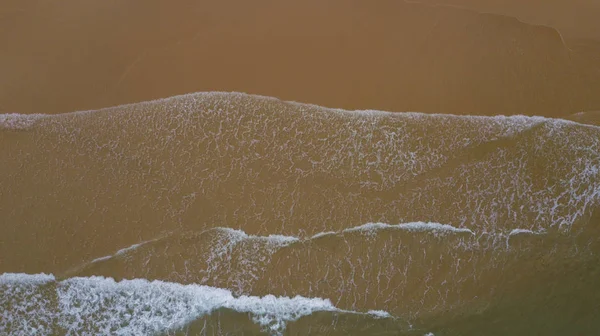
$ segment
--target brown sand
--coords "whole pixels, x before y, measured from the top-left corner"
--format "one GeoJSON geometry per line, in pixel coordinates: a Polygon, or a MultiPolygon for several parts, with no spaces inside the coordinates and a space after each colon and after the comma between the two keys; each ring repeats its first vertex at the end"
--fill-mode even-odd
{"type": "MultiPolygon", "coordinates": [[[[314,0],[292,1],[261,0],[253,1],[225,0],[128,1],[22,1],[12,0],[1,4],[0,60],[0,112],[53,113],[104,107],[200,91],[239,91],[328,106],[355,109],[371,108],[396,111],[417,111],[468,114],[492,114],[563,115],[600,108],[600,71],[595,64],[568,47],[554,28],[535,26],[504,16],[481,14],[475,11],[406,3],[402,1],[314,0]]],[[[501,13],[522,16],[533,10],[534,5],[516,3],[501,13]]],[[[546,5],[532,23],[548,23],[558,11],[546,5]]],[[[496,11],[501,6],[486,6],[473,7],[478,10],[496,11]]],[[[584,4],[574,3],[572,8],[591,13],[584,4]]],[[[590,37],[573,31],[569,36],[590,37]]]]}

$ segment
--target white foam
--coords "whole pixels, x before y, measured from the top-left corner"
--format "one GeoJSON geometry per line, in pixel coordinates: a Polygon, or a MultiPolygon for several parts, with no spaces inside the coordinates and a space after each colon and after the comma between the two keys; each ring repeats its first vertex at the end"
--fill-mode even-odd
{"type": "Polygon", "coordinates": [[[314,298],[306,298],[299,296],[293,298],[285,297],[276,297],[272,295],[268,295],[263,297],[248,296],[244,296],[234,299],[228,303],[227,307],[236,311],[250,313],[254,316],[253,320],[260,325],[268,328],[273,332],[280,332],[284,330],[287,322],[296,320],[303,316],[307,316],[318,311],[339,311],[328,299],[314,298]]]}
{"type": "MultiPolygon", "coordinates": [[[[242,230],[223,227],[217,227],[208,229],[199,233],[192,232],[189,234],[198,235],[217,233],[210,241],[211,246],[210,251],[206,257],[206,268],[194,270],[199,274],[203,274],[201,284],[223,274],[223,269],[229,269],[229,275],[239,274],[238,286],[235,290],[235,294],[245,294],[251,292],[253,282],[248,280],[259,278],[263,268],[270,260],[271,255],[281,248],[301,240],[297,237],[275,234],[264,236],[248,234],[242,230]],[[238,260],[234,267],[230,264],[236,260],[231,259],[231,252],[239,246],[244,253],[243,258],[238,260]],[[252,245],[238,246],[247,243],[252,245]]],[[[132,245],[119,250],[112,255],[100,257],[70,270],[66,275],[76,275],[82,269],[93,264],[110,260],[130,253],[145,245],[173,236],[173,232],[157,238],[132,245]]]]}
{"type": "Polygon", "coordinates": [[[343,232],[354,232],[358,231],[369,232],[386,229],[399,229],[414,232],[431,232],[436,234],[443,233],[469,233],[474,235],[474,232],[466,228],[459,228],[446,224],[427,222],[413,222],[401,224],[392,225],[385,223],[369,223],[343,230],[343,232]]]}
{"type": "Polygon", "coordinates": [[[111,255],[107,256],[101,257],[94,259],[90,262],[91,264],[104,261],[112,259],[114,256],[115,255],[111,255]]]}
{"type": "Polygon", "coordinates": [[[218,228],[211,229],[209,230],[214,230],[223,232],[233,236],[236,236],[242,238],[248,238],[249,236],[247,233],[242,230],[238,229],[234,229],[225,227],[216,227],[218,228]]]}
{"type": "Polygon", "coordinates": [[[316,234],[309,238],[312,239],[310,240],[330,235],[334,235],[338,233],[333,231],[328,231],[326,232],[321,232],[316,234]]]}
{"type": "Polygon", "coordinates": [[[372,310],[368,311],[368,314],[372,315],[378,318],[392,318],[392,314],[391,316],[388,312],[381,310],[372,310]]]}
{"type": "Polygon", "coordinates": [[[139,279],[117,282],[109,278],[94,277],[90,278],[75,278],[64,281],[59,287],[59,301],[64,314],[71,317],[65,320],[74,321],[65,327],[69,330],[81,330],[85,328],[85,324],[94,323],[99,330],[112,330],[117,327],[117,334],[146,334],[162,332],[182,327],[189,322],[220,308],[228,308],[239,312],[250,313],[255,322],[273,333],[278,334],[285,329],[286,323],[317,311],[336,311],[337,309],[327,299],[298,297],[291,298],[268,295],[263,297],[249,296],[234,297],[229,290],[197,285],[184,285],[159,281],[150,281],[139,279]]]}
{"type": "Polygon", "coordinates": [[[267,236],[252,235],[248,235],[247,233],[242,230],[222,227],[218,227],[207,231],[213,230],[220,231],[231,235],[237,238],[235,240],[253,239],[260,240],[265,240],[272,243],[277,244],[288,244],[296,242],[300,240],[299,238],[292,236],[288,236],[276,234],[272,234],[267,236]]]}
{"type": "Polygon", "coordinates": [[[390,229],[398,229],[413,232],[432,232],[436,234],[447,233],[468,233],[474,235],[476,234],[471,230],[466,228],[458,228],[451,225],[429,222],[414,222],[398,224],[393,225],[379,222],[377,223],[368,223],[338,231],[328,231],[317,233],[308,238],[303,239],[293,236],[273,234],[267,236],[249,235],[243,230],[220,227],[208,230],[215,230],[230,234],[235,237],[231,240],[235,242],[247,240],[263,240],[281,247],[297,242],[307,241],[330,235],[334,235],[346,233],[363,231],[372,233],[379,230],[390,229]]]}
{"type": "MultiPolygon", "coordinates": [[[[226,258],[237,244],[253,241],[262,244],[250,250],[247,255],[248,261],[244,264],[249,267],[259,267],[251,261],[257,258],[268,264],[271,255],[281,248],[297,242],[304,242],[332,235],[341,235],[345,233],[361,232],[373,235],[382,230],[403,230],[409,232],[427,232],[437,236],[442,236],[455,233],[476,236],[475,232],[467,228],[459,228],[451,225],[432,222],[415,222],[396,224],[378,223],[369,223],[344,229],[340,231],[327,231],[317,233],[307,238],[301,238],[287,235],[273,234],[266,236],[248,234],[242,230],[223,227],[212,228],[202,232],[201,234],[214,231],[225,235],[212,243],[214,245],[207,259],[208,269],[204,271],[209,273],[220,268],[221,263],[230,260],[226,258]]],[[[158,238],[140,243],[118,250],[115,254],[95,259],[83,266],[112,259],[130,252],[140,247],[168,236],[158,238]]],[[[536,232],[526,229],[515,229],[507,233],[500,232],[484,233],[483,234],[505,239],[508,248],[508,240],[511,236],[525,234],[540,235],[546,233],[542,231],[536,232]]],[[[250,288],[245,288],[235,293],[241,294],[250,288]]],[[[259,272],[258,268],[252,272],[259,272]]],[[[76,272],[71,272],[67,274],[76,274],[76,272]]]]}
{"type": "Polygon", "coordinates": [[[343,232],[367,231],[372,231],[395,227],[392,225],[385,223],[367,223],[359,226],[348,228],[343,230],[343,232]]]}
{"type": "MultiPolygon", "coordinates": [[[[224,308],[250,314],[254,322],[262,326],[265,331],[277,335],[284,331],[287,323],[318,311],[347,312],[337,308],[327,299],[320,298],[262,296],[243,296],[235,297],[230,290],[192,284],[188,285],[141,279],[125,280],[118,282],[111,278],[97,277],[82,278],[78,277],[57,282],[55,288],[58,304],[55,314],[49,318],[68,334],[79,334],[88,330],[93,330],[95,334],[128,335],[140,335],[161,333],[176,330],[197,319],[218,309],[224,308]]],[[[3,312],[3,320],[15,319],[24,306],[39,319],[52,314],[48,309],[40,310],[36,305],[32,306],[28,300],[14,302],[12,310],[3,312]]],[[[3,274],[0,279],[10,279],[9,289],[41,280],[51,281],[55,277],[47,275],[3,274]]],[[[368,313],[384,319],[392,316],[385,311],[372,311],[368,313]]],[[[24,328],[20,334],[25,335],[35,329],[24,328]]]]}
{"type": "Polygon", "coordinates": [[[42,273],[33,275],[22,273],[4,273],[0,275],[0,284],[7,285],[15,283],[24,284],[41,284],[49,282],[55,281],[54,275],[42,273]]]}
{"type": "Polygon", "coordinates": [[[266,237],[256,237],[254,238],[262,239],[266,239],[277,244],[285,244],[285,245],[300,241],[300,239],[296,237],[281,235],[273,234],[266,237]]]}
{"type": "Polygon", "coordinates": [[[522,234],[527,234],[540,235],[546,233],[544,232],[536,232],[531,230],[525,229],[513,229],[509,234],[509,236],[517,235],[522,234]]]}
{"type": "Polygon", "coordinates": [[[487,116],[483,115],[468,115],[441,113],[429,113],[413,111],[391,111],[367,109],[361,110],[348,110],[294,101],[281,100],[274,97],[234,91],[229,92],[223,91],[201,91],[191,93],[135,103],[124,104],[103,108],[96,110],[82,110],[57,114],[0,114],[0,127],[2,124],[3,119],[10,120],[16,120],[15,123],[19,123],[23,122],[27,119],[39,119],[43,117],[51,117],[56,118],[62,115],[82,114],[86,114],[123,108],[130,108],[135,106],[157,104],[164,104],[173,103],[183,99],[233,99],[250,98],[259,101],[283,102],[287,104],[303,107],[312,107],[320,110],[324,112],[332,112],[368,116],[379,115],[383,115],[391,117],[413,117],[436,118],[475,119],[488,120],[500,122],[508,122],[516,124],[525,124],[525,129],[541,122],[548,121],[570,124],[577,124],[583,126],[589,126],[570,120],[537,116],[515,115],[506,116],[506,115],[487,116]]]}
{"type": "Polygon", "coordinates": [[[112,255],[105,256],[97,258],[91,261],[90,264],[91,264],[104,261],[109,260],[118,256],[122,256],[125,255],[130,252],[133,251],[142,246],[159,240],[170,235],[170,234],[163,236],[153,239],[134,244],[128,247],[119,250],[112,255]]]}
{"type": "Polygon", "coordinates": [[[46,295],[47,292],[53,292],[51,287],[49,291],[45,288],[47,284],[52,284],[55,279],[53,275],[43,274],[30,275],[18,273],[5,273],[0,275],[0,307],[5,309],[0,309],[0,335],[8,335],[10,329],[10,335],[26,336],[33,335],[52,335],[56,318],[56,311],[54,308],[52,298],[46,295]]]}
{"type": "MultiPolygon", "coordinates": [[[[273,234],[267,236],[249,235],[242,230],[222,227],[218,227],[207,230],[203,232],[214,231],[218,231],[227,234],[231,240],[230,243],[234,243],[245,240],[264,240],[275,245],[287,245],[301,240],[297,237],[273,234]]],[[[97,258],[90,262],[94,263],[111,259],[115,257],[124,255],[143,246],[157,241],[170,236],[172,233],[153,239],[134,244],[128,247],[120,249],[112,255],[105,256],[97,258]]]]}
{"type": "Polygon", "coordinates": [[[4,129],[11,130],[26,130],[30,128],[39,120],[43,118],[47,117],[47,115],[39,114],[22,114],[12,113],[10,114],[0,114],[0,130],[4,129]]]}

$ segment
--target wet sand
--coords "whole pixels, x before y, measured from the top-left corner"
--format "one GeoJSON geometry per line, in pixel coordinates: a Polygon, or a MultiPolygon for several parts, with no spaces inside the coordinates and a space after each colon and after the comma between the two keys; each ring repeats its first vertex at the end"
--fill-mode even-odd
{"type": "MultiPolygon", "coordinates": [[[[584,59],[554,27],[531,25],[550,22],[558,10],[539,11],[539,17],[523,23],[509,16],[479,13],[475,10],[494,11],[497,6],[472,6],[474,10],[392,1],[287,1],[261,0],[249,2],[237,1],[179,0],[166,4],[161,1],[12,1],[4,4],[0,42],[3,46],[0,56],[0,112],[53,113],[93,109],[199,91],[238,91],[339,108],[487,115],[506,114],[562,116],[583,111],[600,109],[600,71],[597,64],[584,59]]],[[[534,5],[514,5],[502,13],[520,17],[531,11],[534,5]]],[[[569,37],[590,38],[589,34],[572,31],[569,37]]],[[[591,14],[584,5],[572,4],[573,8],[591,14]]]]}

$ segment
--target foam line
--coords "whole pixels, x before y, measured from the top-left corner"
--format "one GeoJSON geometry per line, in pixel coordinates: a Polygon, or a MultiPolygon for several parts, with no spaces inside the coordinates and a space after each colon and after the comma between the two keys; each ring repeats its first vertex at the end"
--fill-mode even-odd
{"type": "Polygon", "coordinates": [[[239,92],[208,91],[191,93],[152,100],[120,105],[93,110],[85,110],[69,112],[57,114],[20,114],[16,113],[4,114],[0,114],[0,128],[15,129],[22,127],[29,128],[38,120],[42,118],[49,117],[55,118],[62,115],[81,114],[87,114],[121,108],[126,108],[136,106],[154,104],[173,103],[183,99],[203,99],[220,98],[218,99],[248,98],[265,101],[280,102],[297,106],[318,108],[325,112],[333,112],[366,116],[380,115],[414,117],[437,118],[435,117],[465,119],[478,119],[529,124],[533,126],[538,123],[548,121],[585,126],[599,127],[580,123],[571,120],[538,116],[512,115],[508,116],[504,115],[490,116],[446,114],[438,113],[428,113],[413,111],[402,111],[364,110],[347,110],[322,106],[313,104],[293,101],[283,101],[274,97],[250,94],[239,92]]]}
{"type": "Polygon", "coordinates": [[[447,224],[419,222],[411,222],[413,223],[408,223],[393,225],[382,223],[369,223],[359,226],[343,230],[343,232],[353,232],[358,231],[369,232],[387,229],[397,229],[415,232],[432,232],[437,234],[444,233],[469,233],[475,236],[475,233],[469,229],[465,228],[457,228],[447,224]]]}

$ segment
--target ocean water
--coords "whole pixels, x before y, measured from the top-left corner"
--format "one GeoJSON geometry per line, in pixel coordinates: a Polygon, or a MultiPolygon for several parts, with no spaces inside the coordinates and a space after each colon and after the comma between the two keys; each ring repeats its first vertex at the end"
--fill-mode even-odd
{"type": "Polygon", "coordinates": [[[193,94],[99,110],[53,115],[0,114],[0,334],[15,335],[461,335],[596,335],[600,329],[600,209],[600,127],[566,120],[519,116],[486,117],[340,110],[244,94],[211,92],[193,94]]]}

